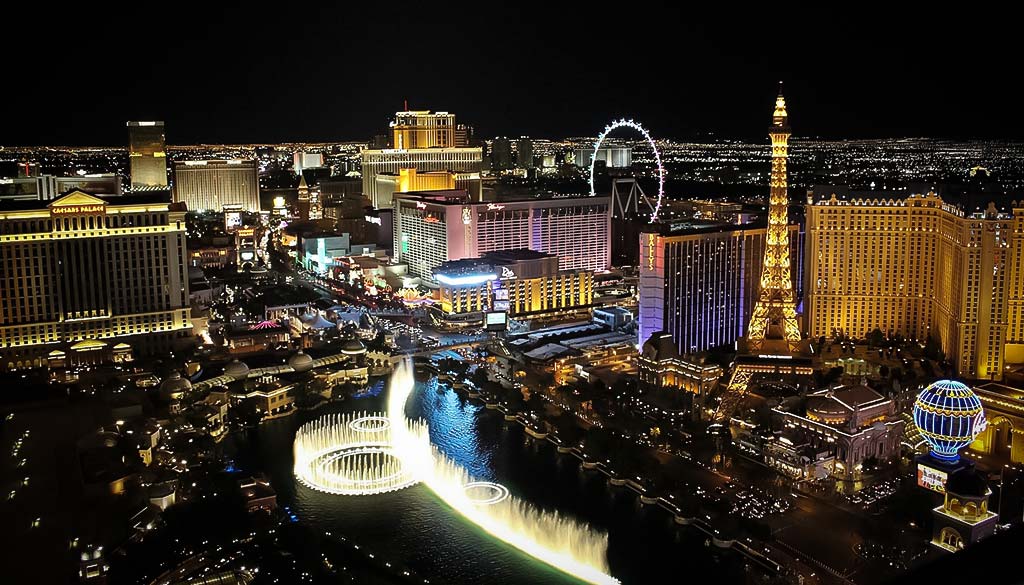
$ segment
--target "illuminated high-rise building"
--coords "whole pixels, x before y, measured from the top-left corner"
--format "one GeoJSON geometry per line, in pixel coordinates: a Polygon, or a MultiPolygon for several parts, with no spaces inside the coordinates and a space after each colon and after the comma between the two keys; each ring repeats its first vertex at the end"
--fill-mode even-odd
{"type": "Polygon", "coordinates": [[[50,202],[7,202],[0,207],[0,369],[41,366],[54,357],[70,365],[100,361],[123,341],[143,350],[166,350],[173,338],[190,335],[191,323],[189,318],[185,217],[185,207],[145,195],[99,198],[77,190],[50,202]]]}
{"type": "Polygon", "coordinates": [[[393,205],[392,194],[400,189],[390,187],[405,169],[414,169],[420,173],[446,171],[456,173],[456,188],[468,190],[478,200],[481,194],[480,178],[483,156],[482,149],[478,147],[468,147],[460,140],[456,140],[455,116],[446,112],[431,113],[427,111],[397,111],[395,120],[391,124],[393,149],[365,149],[361,154],[363,194],[376,209],[389,208],[393,205]],[[377,180],[384,174],[384,181],[377,180]]]}
{"type": "Polygon", "coordinates": [[[221,211],[225,206],[240,205],[244,211],[260,212],[258,166],[255,160],[204,160],[202,161],[180,161],[174,163],[174,201],[186,203],[189,211],[200,211],[204,210],[221,211]]]}
{"type": "Polygon", "coordinates": [[[302,175],[304,170],[311,169],[318,169],[323,168],[323,154],[318,152],[316,154],[299,150],[293,154],[293,171],[298,175],[302,175]]]}
{"type": "Polygon", "coordinates": [[[129,130],[129,155],[131,187],[133,191],[160,189],[166,189],[168,185],[164,122],[160,121],[131,121],[127,123],[129,130]]]}
{"type": "MultiPolygon", "coordinates": [[[[679,355],[695,354],[722,345],[735,343],[746,331],[758,295],[765,254],[766,226],[713,223],[700,224],[678,223],[661,225],[640,234],[639,297],[640,343],[645,343],[655,334],[664,333],[670,335],[679,355]]],[[[799,257],[799,226],[789,225],[789,243],[793,257],[799,257]]]]}
{"type": "Polygon", "coordinates": [[[776,338],[784,340],[789,352],[796,352],[802,337],[797,319],[790,260],[788,213],[788,175],[787,171],[788,141],[791,134],[785,100],[780,87],[769,133],[772,144],[772,162],[770,180],[769,212],[766,244],[759,293],[747,332],[746,340],[749,350],[753,352],[763,350],[767,339],[776,338]]]}
{"type": "Polygon", "coordinates": [[[447,148],[456,146],[456,134],[455,115],[447,112],[437,112],[433,113],[428,110],[422,111],[409,111],[397,112],[395,119],[391,124],[393,137],[392,144],[395,149],[401,149],[405,150],[431,148],[447,148]]]}
{"type": "Polygon", "coordinates": [[[528,249],[558,256],[560,270],[607,270],[610,260],[610,206],[608,197],[593,197],[513,200],[490,203],[482,203],[472,200],[464,190],[396,194],[394,217],[394,258],[408,265],[410,274],[430,280],[435,269],[444,261],[479,257],[487,252],[520,249],[528,249]]]}
{"type": "Polygon", "coordinates": [[[884,334],[924,341],[933,336],[964,377],[1001,379],[1005,363],[1024,363],[1024,270],[1019,266],[1024,253],[1024,208],[1002,213],[992,205],[984,212],[966,213],[932,193],[924,194],[840,198],[834,193],[811,194],[806,215],[807,236],[806,307],[808,333],[813,337],[843,334],[860,338],[877,328],[884,334]]]}

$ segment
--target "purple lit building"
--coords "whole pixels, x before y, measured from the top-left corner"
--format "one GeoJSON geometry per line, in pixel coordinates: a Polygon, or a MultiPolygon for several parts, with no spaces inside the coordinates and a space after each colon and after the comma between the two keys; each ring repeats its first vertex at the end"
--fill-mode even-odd
{"type": "MultiPolygon", "coordinates": [[[[652,334],[663,331],[671,335],[680,355],[697,353],[720,345],[731,344],[744,335],[756,298],[763,259],[766,229],[763,225],[751,224],[693,223],[687,222],[654,226],[640,235],[639,281],[640,344],[647,341],[652,334]]],[[[791,258],[799,262],[802,239],[797,225],[791,225],[791,258]]],[[[799,298],[801,266],[796,263],[793,268],[796,290],[799,298]]]]}

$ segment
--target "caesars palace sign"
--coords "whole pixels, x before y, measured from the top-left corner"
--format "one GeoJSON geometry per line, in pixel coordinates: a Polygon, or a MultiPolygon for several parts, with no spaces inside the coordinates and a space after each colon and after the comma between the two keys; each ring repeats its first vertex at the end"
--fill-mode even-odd
{"type": "Polygon", "coordinates": [[[50,208],[51,215],[88,214],[104,214],[106,210],[106,206],[102,204],[93,204],[89,205],[78,205],[54,206],[50,208]]]}

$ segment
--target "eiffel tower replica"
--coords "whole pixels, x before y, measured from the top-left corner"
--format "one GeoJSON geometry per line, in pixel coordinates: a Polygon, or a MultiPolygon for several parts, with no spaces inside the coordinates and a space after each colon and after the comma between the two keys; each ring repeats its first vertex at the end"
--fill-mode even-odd
{"type": "Polygon", "coordinates": [[[803,343],[797,316],[791,269],[788,212],[788,175],[787,171],[788,143],[791,133],[781,82],[769,131],[772,145],[772,155],[768,221],[765,250],[759,290],[745,340],[746,355],[738,355],[726,392],[713,417],[715,422],[722,423],[729,420],[745,395],[752,380],[757,374],[806,376],[812,373],[808,359],[796,359],[801,353],[803,343]]]}

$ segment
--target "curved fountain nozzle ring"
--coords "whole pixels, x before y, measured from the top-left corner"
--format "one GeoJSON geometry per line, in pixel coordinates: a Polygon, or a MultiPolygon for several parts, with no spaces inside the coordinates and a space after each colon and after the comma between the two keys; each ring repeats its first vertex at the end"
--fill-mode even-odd
{"type": "Polygon", "coordinates": [[[464,489],[466,496],[470,502],[476,505],[493,505],[502,502],[510,497],[510,491],[504,486],[495,482],[483,481],[476,481],[465,484],[464,489]],[[481,496],[476,494],[483,492],[489,495],[481,496]]]}
{"type": "Polygon", "coordinates": [[[331,415],[303,425],[297,432],[294,447],[295,462],[294,471],[300,482],[308,487],[327,493],[342,495],[371,495],[400,490],[417,483],[416,478],[403,464],[391,443],[390,421],[381,414],[356,413],[343,415],[331,415]]]}

